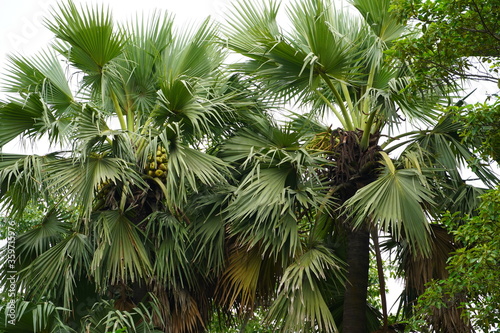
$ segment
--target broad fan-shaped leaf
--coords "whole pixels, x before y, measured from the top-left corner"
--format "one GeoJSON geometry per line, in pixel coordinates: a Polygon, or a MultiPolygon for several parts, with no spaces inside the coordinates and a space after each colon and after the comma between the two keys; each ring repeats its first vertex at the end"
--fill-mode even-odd
{"type": "Polygon", "coordinates": [[[271,320],[284,319],[281,330],[284,332],[308,330],[308,329],[317,328],[324,332],[338,332],[337,327],[323,294],[320,286],[321,282],[325,280],[327,275],[332,273],[341,279],[342,271],[339,259],[328,249],[320,245],[317,245],[310,248],[306,248],[302,254],[296,258],[294,262],[287,267],[281,279],[279,290],[278,294],[271,307],[268,317],[271,320]]]}
{"type": "Polygon", "coordinates": [[[34,139],[40,137],[41,123],[40,121],[44,113],[43,104],[38,95],[34,94],[29,96],[26,100],[12,100],[5,104],[0,105],[0,146],[3,146],[21,135],[26,138],[34,139]]]}
{"type": "Polygon", "coordinates": [[[91,266],[91,270],[95,278],[97,286],[102,289],[109,285],[113,285],[128,282],[136,282],[151,276],[152,266],[143,240],[140,236],[140,232],[136,226],[124,215],[118,211],[113,211],[109,210],[95,214],[96,221],[93,227],[97,238],[97,247],[94,254],[91,266]]]}
{"type": "Polygon", "coordinates": [[[397,169],[387,157],[384,171],[378,179],[357,191],[354,196],[345,202],[344,206],[350,211],[350,215],[354,221],[354,227],[360,227],[367,222],[379,225],[381,229],[392,234],[396,240],[406,239],[414,251],[418,250],[425,254],[429,252],[429,244],[430,230],[424,207],[434,204],[433,195],[426,183],[424,176],[415,169],[397,169]]]}
{"type": "Polygon", "coordinates": [[[105,10],[96,6],[92,7],[88,6],[78,9],[73,1],[70,1],[65,4],[60,4],[58,8],[53,11],[53,19],[45,21],[48,27],[60,40],[68,43],[69,48],[65,54],[72,63],[76,67],[89,74],[100,74],[107,63],[119,55],[123,47],[124,41],[123,36],[118,32],[114,30],[113,23],[109,10],[105,10]]]}
{"type": "Polygon", "coordinates": [[[193,267],[188,257],[191,240],[186,223],[167,213],[156,212],[150,215],[145,222],[147,225],[147,233],[151,235],[155,235],[154,242],[156,257],[153,267],[154,274],[163,285],[173,289],[178,289],[193,287],[194,281],[193,267]]]}
{"type": "MultiPolygon", "coordinates": [[[[5,153],[0,155],[0,165],[1,169],[0,174],[0,202],[2,206],[10,215],[19,217],[28,203],[31,201],[36,202],[40,200],[50,200],[48,196],[47,189],[42,186],[46,178],[45,169],[46,165],[56,159],[52,153],[45,156],[11,154],[5,153]]],[[[54,196],[50,199],[57,201],[61,198],[54,196]]]]}
{"type": "Polygon", "coordinates": [[[224,177],[229,175],[229,171],[227,165],[221,160],[213,156],[208,155],[189,147],[178,144],[175,149],[171,150],[169,156],[166,189],[166,196],[168,204],[171,208],[186,201],[189,189],[197,192],[200,184],[209,185],[215,185],[226,181],[224,177]]]}
{"type": "Polygon", "coordinates": [[[387,0],[379,1],[376,2],[368,0],[349,0],[358,10],[363,16],[377,37],[378,37],[385,43],[389,43],[401,36],[405,29],[405,25],[402,25],[395,13],[391,13],[390,8],[391,2],[387,0]]]}
{"type": "Polygon", "coordinates": [[[56,244],[39,256],[29,265],[19,272],[20,279],[23,283],[27,293],[28,297],[34,297],[42,299],[50,294],[54,299],[54,288],[61,288],[63,292],[58,296],[62,299],[65,308],[71,308],[74,301],[74,295],[76,286],[80,279],[87,279],[93,254],[93,250],[89,240],[85,235],[78,233],[74,233],[56,244]]]}

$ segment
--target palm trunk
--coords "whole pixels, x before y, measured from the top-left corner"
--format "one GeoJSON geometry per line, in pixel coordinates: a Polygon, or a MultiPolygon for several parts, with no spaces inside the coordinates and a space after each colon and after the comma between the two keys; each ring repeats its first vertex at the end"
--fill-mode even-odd
{"type": "Polygon", "coordinates": [[[347,248],[347,279],[344,303],[343,324],[343,333],[367,333],[367,316],[366,318],[367,307],[366,303],[367,297],[369,262],[369,246],[370,236],[368,230],[358,230],[349,232],[347,248]]]}
{"type": "Polygon", "coordinates": [[[386,288],[382,257],[380,249],[378,231],[374,229],[372,229],[371,233],[376,256],[377,268],[379,283],[380,294],[382,309],[383,322],[382,333],[388,333],[388,315],[386,293],[385,288],[386,288]]]}

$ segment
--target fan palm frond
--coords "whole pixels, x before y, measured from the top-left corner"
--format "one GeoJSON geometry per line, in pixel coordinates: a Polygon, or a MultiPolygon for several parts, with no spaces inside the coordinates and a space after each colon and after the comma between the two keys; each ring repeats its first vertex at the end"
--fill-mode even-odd
{"type": "Polygon", "coordinates": [[[390,1],[381,1],[376,4],[368,0],[349,0],[358,10],[363,16],[370,27],[379,38],[385,43],[389,43],[401,36],[406,28],[397,18],[397,17],[390,12],[390,1]]]}
{"type": "Polygon", "coordinates": [[[279,291],[276,299],[272,305],[267,319],[274,320],[284,318],[281,330],[285,332],[306,330],[315,327],[319,328],[322,332],[338,332],[336,324],[324,298],[320,287],[321,281],[325,280],[327,275],[331,273],[336,274],[340,282],[342,279],[342,271],[340,262],[331,251],[320,245],[316,245],[305,249],[303,253],[297,257],[293,263],[287,267],[281,279],[279,291]]]}
{"type": "Polygon", "coordinates": [[[37,139],[43,134],[41,133],[42,125],[39,121],[43,116],[44,112],[43,103],[39,96],[35,94],[33,94],[22,100],[18,99],[12,100],[5,104],[1,105],[0,110],[0,144],[3,146],[19,136],[29,139],[37,139]]]}
{"type": "Polygon", "coordinates": [[[90,76],[102,77],[106,65],[120,54],[124,46],[125,40],[122,34],[114,29],[110,11],[96,6],[92,7],[89,6],[78,9],[73,0],[64,4],[60,4],[57,9],[52,11],[53,17],[46,22],[47,27],[54,33],[59,40],[66,43],[59,46],[63,53],[74,66],[90,76]]]}
{"type": "Polygon", "coordinates": [[[167,213],[155,212],[149,216],[146,222],[147,228],[146,232],[151,235],[155,235],[154,243],[156,256],[157,258],[154,262],[153,271],[159,283],[163,286],[174,289],[179,288],[190,288],[194,287],[194,270],[191,264],[190,258],[187,256],[190,251],[191,241],[186,222],[178,220],[177,218],[167,213]]]}
{"type": "Polygon", "coordinates": [[[50,302],[43,302],[37,303],[19,300],[10,305],[15,306],[15,319],[9,322],[8,319],[8,306],[4,305],[0,305],[0,329],[7,333],[41,332],[45,331],[57,333],[69,332],[76,333],[76,331],[64,322],[61,315],[69,310],[67,309],[57,306],[50,302]]]}
{"type": "Polygon", "coordinates": [[[96,214],[96,222],[93,227],[97,238],[96,250],[91,265],[91,270],[95,278],[97,286],[101,289],[105,288],[109,285],[115,285],[126,281],[137,282],[144,278],[151,276],[152,266],[148,252],[136,226],[121,212],[108,210],[96,214]]]}
{"type": "Polygon", "coordinates": [[[40,255],[31,263],[19,272],[19,277],[25,289],[26,295],[30,298],[42,299],[50,295],[54,300],[58,300],[54,294],[59,294],[66,309],[71,309],[74,301],[75,288],[81,278],[86,279],[90,268],[91,259],[93,254],[93,249],[88,239],[85,235],[77,233],[73,233],[40,255]],[[54,293],[54,288],[62,288],[62,293],[54,293]]]}
{"type": "Polygon", "coordinates": [[[423,174],[414,169],[396,169],[392,161],[385,155],[385,169],[378,179],[357,191],[355,195],[345,202],[344,206],[351,211],[351,216],[354,220],[354,227],[359,227],[369,220],[373,223],[379,224],[381,229],[392,234],[397,239],[406,238],[414,250],[418,250],[426,254],[429,250],[429,242],[430,230],[426,215],[425,206],[434,204],[432,193],[423,174]]]}
{"type": "Polygon", "coordinates": [[[2,168],[0,172],[0,182],[1,186],[0,203],[9,215],[19,217],[29,202],[38,202],[40,199],[47,202],[52,200],[57,201],[62,198],[56,196],[52,197],[48,195],[47,189],[42,186],[46,178],[45,168],[47,164],[55,160],[54,154],[49,154],[44,156],[30,155],[20,155],[16,154],[2,153],[0,157],[2,168]]]}
{"type": "Polygon", "coordinates": [[[174,149],[170,150],[168,160],[167,184],[166,187],[167,191],[166,196],[169,207],[179,206],[186,201],[188,192],[190,190],[197,192],[201,184],[209,186],[226,182],[226,177],[229,176],[229,170],[227,164],[218,158],[199,151],[181,144],[177,144],[174,149]]]}

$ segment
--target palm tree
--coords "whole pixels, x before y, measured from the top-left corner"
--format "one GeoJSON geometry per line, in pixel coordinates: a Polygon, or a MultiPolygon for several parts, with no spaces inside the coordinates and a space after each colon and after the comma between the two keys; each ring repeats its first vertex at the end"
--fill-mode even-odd
{"type": "MultiPolygon", "coordinates": [[[[282,28],[276,23],[280,5],[273,0],[260,3],[241,1],[233,8],[225,26],[226,46],[248,59],[233,66],[235,72],[248,77],[262,93],[281,105],[292,102],[309,111],[309,120],[299,116],[295,126],[310,134],[297,140],[292,158],[285,152],[290,146],[276,142],[264,149],[263,131],[254,131],[230,139],[222,153],[251,171],[235,191],[225,211],[229,214],[230,229],[239,246],[249,253],[283,263],[284,272],[275,275],[281,280],[270,314],[274,319],[285,318],[285,328],[319,327],[321,331],[330,332],[337,329],[333,319],[336,309],[330,308],[330,314],[324,312],[335,298],[343,299],[342,320],[338,321],[344,332],[368,333],[366,296],[371,238],[378,245],[378,231],[386,232],[402,251],[405,265],[425,263],[418,285],[438,276],[439,270],[428,265],[444,265],[442,251],[450,251],[450,246],[441,246],[439,241],[451,243],[429,222],[438,221],[441,212],[447,209],[471,212],[481,190],[467,184],[460,175],[460,167],[480,160],[460,141],[459,126],[445,110],[447,90],[420,91],[411,85],[411,68],[390,58],[391,45],[407,30],[389,11],[390,1],[351,0],[352,7],[345,8],[330,1],[314,0],[295,1],[287,9],[289,28],[282,28]],[[296,183],[298,165],[303,168],[305,159],[297,157],[301,148],[311,153],[310,148],[323,151],[329,163],[317,163],[314,175],[307,169],[301,169],[303,179],[317,184],[305,186],[296,183]],[[335,284],[329,276],[339,268],[335,252],[347,263],[345,286],[340,292],[324,288],[335,284]],[[325,248],[324,256],[311,258],[308,251],[285,247],[298,242],[303,234],[310,238],[299,243],[305,249],[325,248]],[[338,129],[315,125],[313,119],[325,114],[334,119],[338,129]],[[283,260],[283,251],[288,251],[288,260],[283,260]],[[306,312],[312,306],[319,314],[306,312]]],[[[490,187],[497,181],[494,174],[483,165],[475,162],[473,169],[481,180],[490,187]]],[[[242,297],[247,291],[243,286],[259,289],[260,283],[240,278],[228,290],[242,297]]],[[[237,275],[239,257],[228,274],[228,280],[237,275]]],[[[408,288],[420,293],[420,288],[408,281],[408,288]]],[[[416,273],[406,266],[406,272],[416,273]]],[[[256,280],[261,276],[253,272],[256,280]]]]}
{"type": "MultiPolygon", "coordinates": [[[[99,7],[78,7],[71,0],[55,9],[47,25],[56,37],[50,48],[33,57],[12,56],[5,84],[9,97],[0,107],[0,147],[20,138],[29,142],[48,140],[53,152],[44,156],[0,153],[1,204],[11,219],[22,218],[25,207],[32,203],[41,203],[45,208],[40,224],[16,237],[18,293],[23,299],[19,306],[29,310],[17,312],[19,321],[40,317],[33,330],[58,328],[64,332],[70,326],[80,331],[106,332],[127,327],[150,332],[154,326],[166,332],[196,332],[204,329],[210,317],[217,270],[192,264],[196,256],[209,255],[194,242],[199,224],[195,219],[201,216],[192,197],[215,195],[218,187],[229,183],[232,171],[227,163],[207,153],[218,142],[251,118],[262,117],[259,99],[253,98],[246,82],[224,72],[222,64],[226,54],[217,40],[217,28],[209,21],[188,29],[175,29],[172,16],[158,12],[119,26],[114,24],[109,10],[99,7]],[[46,326],[42,318],[53,318],[46,326]]],[[[4,283],[12,270],[4,264],[1,278],[4,283]]]]}

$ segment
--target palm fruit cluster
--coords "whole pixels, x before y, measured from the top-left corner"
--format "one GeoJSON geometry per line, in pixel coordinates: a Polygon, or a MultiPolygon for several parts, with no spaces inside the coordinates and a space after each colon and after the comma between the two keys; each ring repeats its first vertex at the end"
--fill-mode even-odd
{"type": "Polygon", "coordinates": [[[104,195],[108,193],[109,193],[110,189],[108,185],[110,184],[109,180],[105,180],[97,185],[97,190],[99,193],[103,193],[104,195]]]}
{"type": "Polygon", "coordinates": [[[166,150],[163,146],[158,146],[156,151],[155,156],[150,155],[147,162],[146,166],[145,171],[147,175],[154,178],[158,178],[162,180],[166,180],[167,162],[167,157],[166,150]]]}
{"type": "Polygon", "coordinates": [[[97,192],[95,198],[95,208],[98,209],[104,205],[107,200],[112,188],[114,184],[108,180],[104,180],[106,181],[103,181],[97,185],[97,192]]]}
{"type": "Polygon", "coordinates": [[[309,142],[308,147],[308,148],[317,150],[328,151],[332,150],[332,145],[331,138],[332,134],[331,130],[329,130],[324,132],[315,134],[314,138],[309,142]]]}

